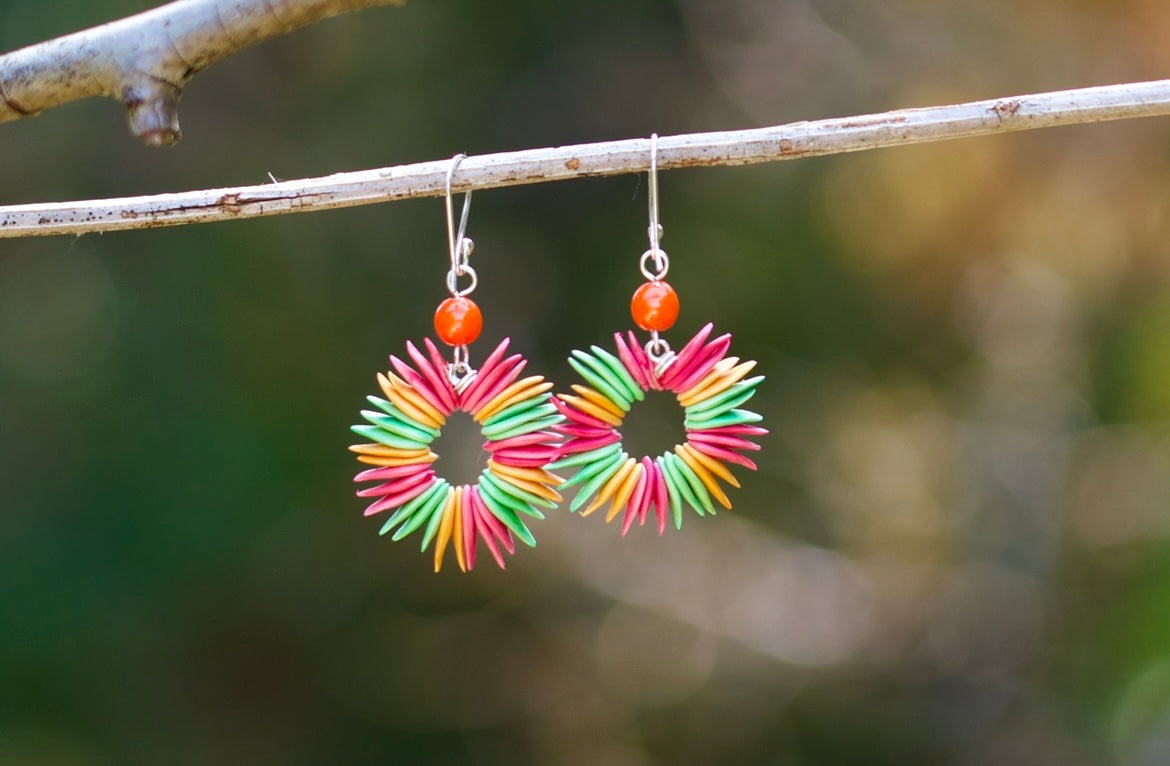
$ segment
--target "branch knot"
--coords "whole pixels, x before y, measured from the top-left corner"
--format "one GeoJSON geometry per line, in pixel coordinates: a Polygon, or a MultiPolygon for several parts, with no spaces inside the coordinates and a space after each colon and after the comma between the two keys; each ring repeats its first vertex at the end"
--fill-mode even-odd
{"type": "Polygon", "coordinates": [[[173,85],[157,80],[151,80],[146,83],[129,85],[123,90],[122,101],[127,110],[129,127],[132,133],[150,146],[165,146],[172,145],[180,139],[181,135],[177,108],[181,90],[173,85]]]}

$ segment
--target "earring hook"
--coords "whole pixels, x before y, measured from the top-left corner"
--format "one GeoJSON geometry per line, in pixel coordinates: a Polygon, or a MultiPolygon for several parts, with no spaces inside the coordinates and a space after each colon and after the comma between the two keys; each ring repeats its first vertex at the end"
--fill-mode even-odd
{"type": "Polygon", "coordinates": [[[473,292],[477,285],[477,274],[469,264],[469,258],[474,248],[474,242],[465,236],[472,194],[472,190],[468,189],[465,194],[457,236],[455,231],[452,198],[452,184],[455,171],[462,160],[466,159],[467,155],[460,153],[453,156],[447,173],[445,195],[447,228],[451,266],[447,276],[447,287],[453,297],[463,296],[473,292]],[[457,282],[459,276],[469,276],[472,282],[462,290],[458,289],[457,282]]]}
{"type": "MultiPolygon", "coordinates": [[[[466,191],[457,233],[455,229],[452,199],[453,175],[466,154],[460,153],[453,156],[446,175],[445,202],[450,264],[446,279],[447,288],[453,298],[465,296],[476,289],[478,280],[477,273],[469,264],[469,258],[474,248],[474,242],[465,236],[472,194],[471,188],[466,191]],[[470,277],[470,284],[461,291],[458,287],[458,279],[462,276],[470,277]]],[[[454,347],[454,361],[447,366],[448,377],[457,392],[463,392],[474,380],[477,373],[470,365],[468,348],[465,343],[454,347]]]]}
{"type": "MultiPolygon", "coordinates": [[[[644,277],[651,282],[661,282],[669,270],[669,256],[660,248],[660,240],[663,235],[663,228],[659,221],[658,181],[657,174],[658,133],[652,133],[650,137],[650,160],[648,178],[648,206],[649,220],[648,235],[650,248],[643,253],[639,261],[639,267],[644,277]],[[649,266],[652,260],[654,269],[649,266]]],[[[646,353],[655,366],[655,375],[661,375],[675,361],[676,356],[666,339],[661,338],[658,330],[651,330],[650,340],[645,347],[646,353]]]]}
{"type": "Polygon", "coordinates": [[[663,228],[659,221],[657,165],[658,137],[657,133],[652,133],[650,140],[650,167],[648,175],[648,199],[649,221],[648,233],[650,248],[642,255],[639,263],[642,274],[649,280],[656,281],[663,279],[669,268],[669,258],[660,246],[660,240],[663,235],[663,228]],[[653,270],[649,269],[648,262],[653,259],[653,270]]]}

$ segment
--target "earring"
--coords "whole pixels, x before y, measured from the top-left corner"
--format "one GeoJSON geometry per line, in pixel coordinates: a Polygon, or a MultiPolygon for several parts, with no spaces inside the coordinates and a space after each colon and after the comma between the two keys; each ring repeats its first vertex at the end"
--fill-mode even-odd
{"type": "Polygon", "coordinates": [[[378,409],[361,411],[367,424],[353,426],[351,430],[373,442],[350,447],[361,463],[374,466],[357,474],[355,482],[381,482],[357,492],[358,497],[377,498],[365,509],[365,516],[391,512],[379,534],[394,530],[393,541],[423,528],[422,551],[434,540],[434,570],[440,572],[446,547],[453,541],[457,565],[465,572],[475,567],[477,543],[481,539],[499,566],[506,567],[501,550],[514,554],[516,537],[531,546],[536,543],[523,518],[544,519],[540,508],[553,509],[561,498],[554,488],[562,481],[545,467],[554,458],[562,438],[556,428],[564,421],[548,394],[553,385],[540,376],[519,377],[527,362],[520,354],[506,355],[510,339],[505,337],[477,370],[470,365],[468,347],[480,335],[483,320],[479,307],[468,296],[477,286],[477,274],[468,261],[474,245],[465,235],[472,191],[466,192],[457,236],[454,230],[451,187],[453,174],[465,155],[453,156],[446,180],[446,207],[450,262],[445,284],[450,294],[437,308],[433,321],[438,338],[453,349],[453,362],[447,364],[430,338],[423,341],[425,353],[409,341],[405,344],[409,362],[391,354],[392,370],[376,376],[383,396],[366,397],[378,409]],[[433,466],[439,456],[429,448],[449,417],[455,411],[467,413],[480,425],[489,459],[476,484],[457,486],[438,476],[433,466]],[[470,283],[460,290],[458,283],[464,276],[470,283]]]}
{"type": "Polygon", "coordinates": [[[567,421],[558,428],[567,437],[550,469],[576,468],[576,474],[558,489],[580,486],[569,508],[573,513],[586,504],[584,517],[609,502],[606,524],[624,510],[623,537],[636,518],[641,526],[653,507],[662,535],[669,508],[676,528],[681,528],[683,503],[702,515],[715,513],[714,500],[728,510],[732,505],[717,480],[740,487],[727,464],[736,464],[756,471],[756,464],[741,453],[761,448],[749,439],[768,432],[755,424],[763,419],[759,414],[740,408],[752,397],[763,376],[746,377],[757,363],[726,356],[732,339],[728,333],[709,340],[714,325],[707,324],[676,354],[660,333],[672,327],[679,313],[678,293],[665,281],[670,259],[658,244],[663,231],[658,221],[657,133],[650,138],[649,209],[649,248],[638,261],[646,281],[634,293],[630,308],[636,326],[650,333],[650,339],[643,347],[632,332],[615,334],[616,355],[594,345],[589,352],[573,350],[569,363],[588,385],[571,385],[575,395],[559,394],[552,401],[567,421]],[[657,458],[633,458],[623,450],[620,429],[626,412],[650,390],[671,391],[683,408],[687,440],[657,458]]]}

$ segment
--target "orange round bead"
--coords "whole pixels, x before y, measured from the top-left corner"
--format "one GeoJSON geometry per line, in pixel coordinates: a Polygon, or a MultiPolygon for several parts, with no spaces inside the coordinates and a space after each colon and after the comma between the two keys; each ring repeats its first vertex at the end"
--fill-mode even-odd
{"type": "Polygon", "coordinates": [[[664,331],[673,326],[679,314],[679,300],[676,292],[667,282],[659,280],[644,283],[635,291],[631,303],[631,314],[637,326],[646,331],[664,331]]]}
{"type": "Polygon", "coordinates": [[[460,296],[446,299],[437,308],[434,319],[435,330],[440,340],[449,345],[454,346],[469,344],[475,341],[481,333],[483,321],[481,311],[475,302],[465,297],[460,296]]]}

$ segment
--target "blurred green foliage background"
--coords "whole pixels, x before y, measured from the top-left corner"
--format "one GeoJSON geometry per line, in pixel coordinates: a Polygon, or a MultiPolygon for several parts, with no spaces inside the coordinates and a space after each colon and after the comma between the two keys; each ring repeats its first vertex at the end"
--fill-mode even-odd
{"type": "MultiPolygon", "coordinates": [[[[533,528],[541,544],[495,567],[434,575],[415,546],[381,540],[353,494],[350,426],[388,355],[427,333],[444,284],[443,204],[433,199],[323,213],[115,234],[2,241],[0,260],[0,764],[700,764],[1170,764],[1170,122],[1154,119],[1001,136],[772,165],[662,173],[662,216],[683,312],[676,339],[713,320],[769,378],[754,402],[774,432],[730,511],[662,536],[557,513],[533,528]]],[[[753,126],[1166,76],[1170,66],[1170,6],[1161,1],[598,0],[590,3],[414,1],[328,21],[227,60],[195,79],[182,100],[183,142],[167,150],[144,148],[128,135],[118,105],[94,100],[0,127],[0,202],[9,205],[246,184],[510,149],[753,126]]],[[[476,193],[470,221],[487,329],[475,355],[505,334],[562,388],[574,381],[566,353],[625,328],[646,228],[645,180],[629,176],[476,193]]],[[[0,49],[7,50],[147,8],[143,0],[0,2],[0,49]]],[[[661,451],[680,431],[669,403],[658,401],[628,431],[634,448],[661,451]]],[[[445,435],[443,469],[458,480],[474,473],[479,440],[445,435]]]]}

